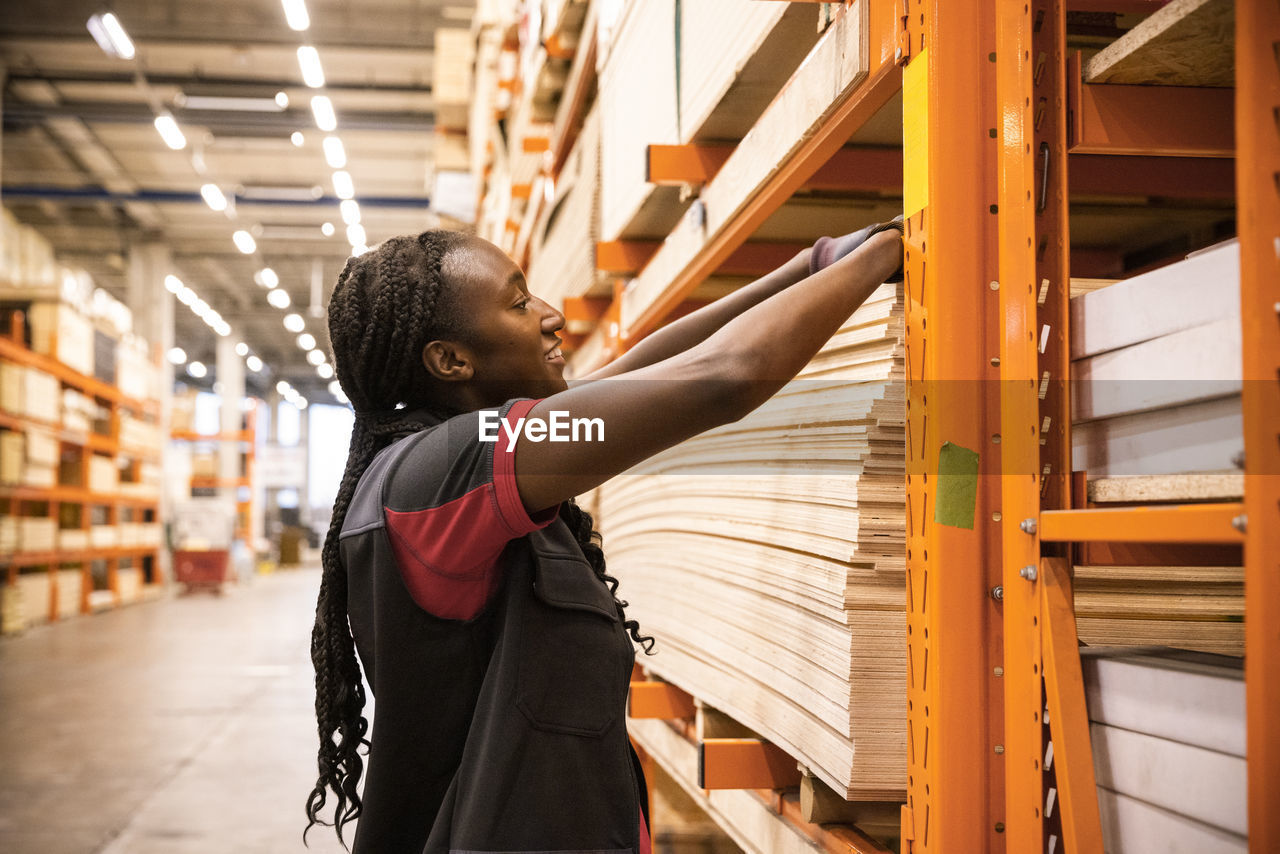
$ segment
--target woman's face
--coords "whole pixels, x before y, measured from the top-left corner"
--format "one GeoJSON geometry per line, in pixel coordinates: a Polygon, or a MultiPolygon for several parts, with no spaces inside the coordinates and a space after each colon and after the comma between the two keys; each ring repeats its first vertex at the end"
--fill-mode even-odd
{"type": "Polygon", "coordinates": [[[488,241],[472,237],[462,246],[449,253],[442,270],[443,277],[456,287],[467,317],[468,333],[464,346],[471,356],[474,370],[471,380],[484,389],[484,397],[495,405],[516,397],[542,398],[568,388],[563,376],[565,365],[557,332],[564,327],[564,316],[548,304],[530,294],[522,271],[507,255],[488,241]]]}

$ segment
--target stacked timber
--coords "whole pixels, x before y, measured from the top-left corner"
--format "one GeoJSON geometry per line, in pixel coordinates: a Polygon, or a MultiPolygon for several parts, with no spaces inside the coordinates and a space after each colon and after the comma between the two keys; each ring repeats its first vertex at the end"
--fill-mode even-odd
{"type": "Polygon", "coordinates": [[[1236,468],[1235,461],[1244,448],[1241,407],[1242,355],[1239,292],[1239,246],[1233,241],[1156,270],[1074,298],[1071,302],[1071,352],[1073,381],[1073,467],[1094,476],[1165,475],[1193,472],[1218,473],[1236,468]]]}
{"type": "Polygon", "coordinates": [[[1144,854],[1151,851],[1243,852],[1248,851],[1246,818],[1245,695],[1241,663],[1238,659],[1154,648],[1142,650],[1084,650],[1082,660],[1104,845],[1108,854],[1144,854]]]}
{"type": "Polygon", "coordinates": [[[658,655],[644,661],[653,671],[776,742],[837,791],[853,798],[888,801],[904,793],[905,637],[904,598],[904,402],[902,293],[900,286],[884,285],[861,307],[803,372],[764,406],[746,418],[683,443],[602,486],[598,499],[610,570],[623,579],[623,590],[644,630],[658,638],[658,655]]]}
{"type": "Polygon", "coordinates": [[[599,148],[600,132],[599,113],[593,110],[586,118],[579,136],[556,183],[556,196],[550,205],[544,207],[534,231],[528,274],[530,291],[555,306],[561,306],[565,298],[585,296],[597,289],[596,244],[599,238],[599,148]]]}

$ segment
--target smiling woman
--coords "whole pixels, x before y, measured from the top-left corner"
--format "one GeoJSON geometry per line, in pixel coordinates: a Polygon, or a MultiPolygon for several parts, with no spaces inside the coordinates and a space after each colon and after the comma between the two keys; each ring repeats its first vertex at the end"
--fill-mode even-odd
{"type": "Polygon", "coordinates": [[[359,816],[354,852],[539,850],[648,852],[645,781],[627,736],[623,712],[636,646],[652,647],[618,597],[590,518],[573,497],[682,440],[745,415],[795,375],[849,314],[901,265],[900,224],[889,224],[862,234],[812,265],[808,249],[767,277],[658,331],[615,362],[569,387],[559,343],[564,315],[529,292],[523,272],[498,247],[477,238],[442,230],[391,239],[345,265],[329,305],[329,328],[338,380],[356,411],[350,450],[322,554],[324,571],[311,646],[316,672],[320,775],[306,806],[311,825],[320,821],[332,795],[336,829],[359,816]],[[361,667],[378,699],[362,794],[366,733],[361,667]]]}

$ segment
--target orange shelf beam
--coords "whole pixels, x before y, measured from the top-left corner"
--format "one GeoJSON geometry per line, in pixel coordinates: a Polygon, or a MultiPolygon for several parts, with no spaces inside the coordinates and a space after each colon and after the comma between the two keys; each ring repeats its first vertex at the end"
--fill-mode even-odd
{"type": "Polygon", "coordinates": [[[644,268],[661,246],[660,241],[640,240],[597,241],[596,248],[596,268],[605,272],[619,274],[635,274],[644,268]]]}
{"type": "Polygon", "coordinates": [[[797,761],[774,745],[752,738],[705,739],[699,744],[698,785],[705,789],[781,789],[800,785],[801,775],[797,761]]]}
{"type": "Polygon", "coordinates": [[[1068,144],[1070,153],[1093,154],[1211,157],[1230,158],[1235,155],[1233,90],[1220,88],[1091,84],[1083,83],[1078,52],[1068,61],[1067,88],[1069,109],[1068,144]]]}
{"type": "Polygon", "coordinates": [[[7,338],[0,336],[0,358],[26,366],[36,368],[56,377],[61,381],[73,386],[87,395],[117,403],[135,411],[153,413],[158,410],[158,403],[143,401],[122,394],[116,387],[90,376],[80,373],[49,356],[33,352],[7,338]]]}
{"type": "Polygon", "coordinates": [[[255,442],[253,430],[244,430],[228,433],[222,433],[206,434],[193,431],[173,430],[170,435],[172,439],[184,441],[206,441],[213,442],[218,441],[255,442]]]}
{"type": "Polygon", "coordinates": [[[692,718],[697,714],[693,697],[676,686],[669,683],[653,681],[631,681],[630,686],[627,715],[633,718],[674,720],[692,718]]]}
{"type": "Polygon", "coordinates": [[[64,551],[17,553],[0,557],[0,564],[8,566],[36,566],[48,564],[78,563],[99,560],[106,560],[154,555],[159,551],[158,547],[127,547],[123,548],[95,549],[76,551],[64,551]]]}
{"type": "Polygon", "coordinates": [[[158,504],[158,499],[141,498],[121,495],[113,493],[96,493],[83,488],[59,486],[48,488],[20,487],[0,487],[0,499],[9,499],[21,501],[97,504],[102,505],[118,504],[132,506],[153,507],[158,504]]]}
{"type": "Polygon", "coordinates": [[[647,147],[646,170],[646,181],[661,186],[679,186],[687,184],[704,184],[712,179],[732,154],[737,146],[724,144],[692,144],[670,145],[652,144],[647,147]]]}
{"type": "Polygon", "coordinates": [[[1245,512],[1243,503],[1227,503],[1113,508],[1099,508],[1047,511],[1040,513],[1039,538],[1046,542],[1085,542],[1244,543],[1244,536],[1234,523],[1245,512]]]}
{"type": "MultiPolygon", "coordinates": [[[[799,189],[838,192],[900,193],[902,186],[902,153],[900,148],[846,147],[838,150],[802,184],[799,189]]],[[[667,186],[698,185],[707,183],[713,178],[735,150],[735,145],[719,144],[688,144],[684,145],[652,145],[648,146],[647,179],[650,183],[667,186]]]]}

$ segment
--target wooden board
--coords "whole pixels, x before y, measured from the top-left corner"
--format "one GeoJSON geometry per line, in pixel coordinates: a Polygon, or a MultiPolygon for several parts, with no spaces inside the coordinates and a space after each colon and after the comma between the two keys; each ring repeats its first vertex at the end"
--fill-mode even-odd
{"type": "Polygon", "coordinates": [[[1244,758],[1126,729],[1096,723],[1089,725],[1097,785],[1224,831],[1242,835],[1247,833],[1246,763],[1244,758]]]}
{"type": "Polygon", "coordinates": [[[760,3],[755,0],[701,0],[680,5],[680,26],[679,135],[682,142],[713,140],[739,140],[745,135],[815,43],[818,35],[813,9],[801,4],[760,3]]]}
{"type": "Polygon", "coordinates": [[[1081,657],[1090,721],[1141,732],[1237,757],[1245,757],[1245,691],[1242,660],[1228,657],[1160,649],[1082,649],[1081,657]]]}
{"type": "Polygon", "coordinates": [[[1072,425],[1073,469],[1086,471],[1095,476],[1167,475],[1188,472],[1218,472],[1234,468],[1237,456],[1243,452],[1243,423],[1240,398],[1235,396],[1072,425]]]}
{"type": "Polygon", "coordinates": [[[1094,57],[1086,64],[1084,76],[1087,83],[1102,83],[1229,87],[1234,85],[1234,0],[1173,0],[1094,57]]]}
{"type": "Polygon", "coordinates": [[[1087,490],[1089,501],[1095,503],[1127,503],[1142,504],[1176,502],[1193,502],[1223,500],[1242,500],[1244,492],[1244,474],[1237,470],[1221,472],[1202,472],[1198,473],[1097,478],[1089,480],[1087,490]]]}
{"type": "Polygon", "coordinates": [[[1098,793],[1104,848],[1107,854],[1149,854],[1157,851],[1166,854],[1246,854],[1248,847],[1245,837],[1219,830],[1148,804],[1137,799],[1099,787],[1098,793]]]}
{"type": "Polygon", "coordinates": [[[1222,319],[1240,317],[1239,289],[1240,285],[1239,244],[1233,240],[1156,270],[1072,298],[1070,305],[1071,359],[1076,360],[1133,345],[1222,319]]]}
{"type": "Polygon", "coordinates": [[[1077,421],[1087,421],[1167,408],[1195,402],[1239,395],[1242,385],[1242,352],[1241,326],[1238,318],[1225,318],[1120,349],[1072,362],[1072,418],[1077,421]]]}

